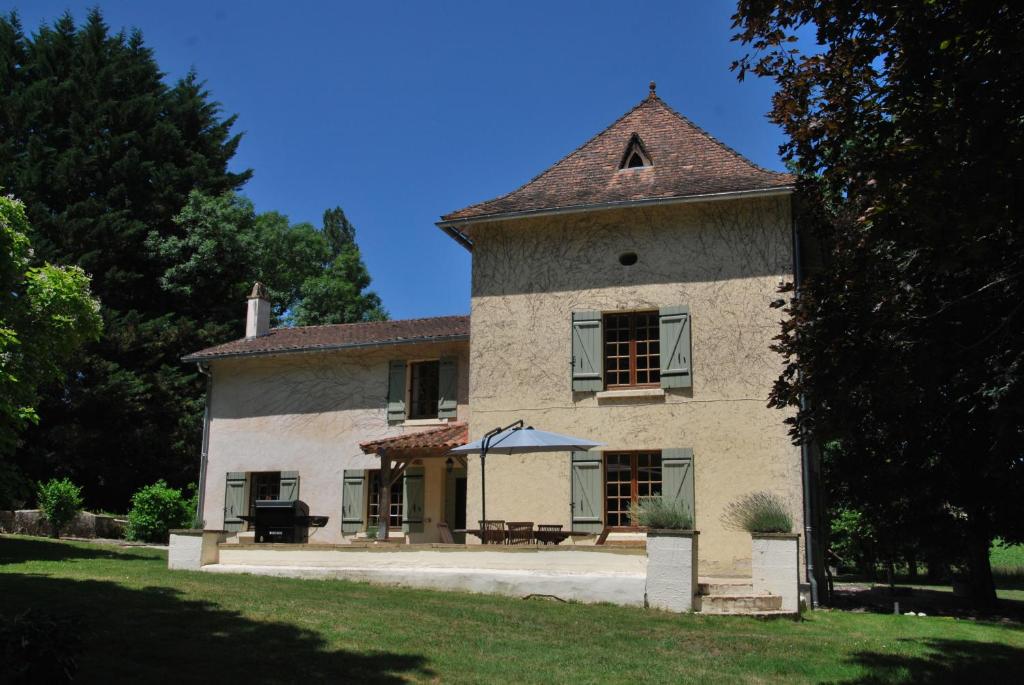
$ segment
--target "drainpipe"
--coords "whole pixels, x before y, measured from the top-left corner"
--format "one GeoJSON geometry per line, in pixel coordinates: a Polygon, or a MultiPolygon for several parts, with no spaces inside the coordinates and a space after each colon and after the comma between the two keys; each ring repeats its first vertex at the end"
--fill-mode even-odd
{"type": "MultiPolygon", "coordinates": [[[[818,589],[814,563],[816,543],[814,536],[814,523],[815,508],[812,498],[816,487],[812,480],[816,474],[812,468],[812,455],[810,446],[802,435],[800,446],[803,495],[803,507],[805,550],[805,574],[810,587],[812,609],[819,605],[818,589]]],[[[791,200],[791,229],[793,246],[795,297],[799,297],[802,280],[801,247],[796,217],[795,201],[791,200]]],[[[807,397],[801,393],[800,402],[800,411],[805,412],[807,408],[807,397]]]]}
{"type": "Polygon", "coordinates": [[[206,390],[202,437],[198,491],[198,499],[196,517],[203,522],[203,526],[205,529],[205,520],[203,516],[205,501],[206,478],[207,474],[209,441],[209,431],[211,415],[212,375],[207,364],[200,362],[196,364],[200,373],[206,376],[206,390]]]}

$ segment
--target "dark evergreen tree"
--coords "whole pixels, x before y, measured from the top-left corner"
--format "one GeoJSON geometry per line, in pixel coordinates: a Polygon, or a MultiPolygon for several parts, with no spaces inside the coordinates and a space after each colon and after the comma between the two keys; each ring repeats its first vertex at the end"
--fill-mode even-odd
{"type": "MultiPolygon", "coordinates": [[[[135,486],[164,477],[176,485],[194,478],[203,385],[196,371],[180,365],[180,355],[223,338],[227,317],[212,321],[200,314],[222,293],[196,288],[186,296],[161,286],[166,265],[146,244],[153,234],[168,239],[183,231],[174,220],[193,189],[216,195],[241,187],[250,172],[233,173],[227,168],[240,140],[230,132],[236,118],[224,116],[193,73],[169,87],[139,32],[111,34],[97,9],[78,27],[69,14],[27,38],[13,14],[0,22],[0,186],[24,199],[33,229],[32,240],[38,260],[79,265],[92,276],[93,291],[101,300],[106,335],[81,356],[76,371],[50,390],[39,407],[40,425],[28,433],[16,459],[31,476],[72,475],[92,504],[122,509],[135,486]]],[[[230,323],[240,326],[241,302],[230,323]]]]}

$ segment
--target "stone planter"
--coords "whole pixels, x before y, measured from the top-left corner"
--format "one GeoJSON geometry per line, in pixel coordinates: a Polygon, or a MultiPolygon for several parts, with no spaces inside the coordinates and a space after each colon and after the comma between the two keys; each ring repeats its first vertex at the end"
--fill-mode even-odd
{"type": "Polygon", "coordinates": [[[698,531],[648,530],[646,543],[648,559],[645,593],[647,606],[674,612],[688,612],[700,609],[697,591],[698,531]]]}
{"type": "Polygon", "coordinates": [[[782,611],[799,612],[799,534],[783,534],[753,533],[752,538],[752,578],[754,594],[767,593],[780,596],[782,600],[782,611]]]}
{"type": "Polygon", "coordinates": [[[197,570],[205,565],[218,563],[219,557],[219,550],[218,545],[226,539],[227,535],[226,531],[212,530],[181,529],[170,531],[168,554],[168,569],[197,570]]]}

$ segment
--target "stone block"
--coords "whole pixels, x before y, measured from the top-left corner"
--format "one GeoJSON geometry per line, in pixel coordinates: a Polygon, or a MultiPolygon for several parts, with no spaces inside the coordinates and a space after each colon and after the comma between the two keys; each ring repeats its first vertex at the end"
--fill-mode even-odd
{"type": "Polygon", "coordinates": [[[647,606],[679,613],[699,610],[700,599],[697,595],[698,531],[650,530],[647,535],[647,549],[648,561],[645,592],[647,606]]]}
{"type": "Polygon", "coordinates": [[[798,544],[799,536],[795,534],[752,534],[752,572],[753,588],[755,593],[766,593],[781,596],[782,600],[781,610],[785,611],[799,612],[799,557],[798,544]]]}

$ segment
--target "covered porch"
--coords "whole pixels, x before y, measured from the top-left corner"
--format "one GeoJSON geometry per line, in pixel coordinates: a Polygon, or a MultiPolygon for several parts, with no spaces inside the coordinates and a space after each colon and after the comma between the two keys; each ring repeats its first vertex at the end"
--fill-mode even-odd
{"type": "Polygon", "coordinates": [[[465,444],[468,440],[468,425],[464,422],[454,422],[435,428],[359,443],[364,454],[377,456],[381,462],[378,470],[345,470],[342,497],[342,533],[353,543],[375,540],[379,542],[402,542],[407,544],[462,543],[465,535],[445,532],[466,527],[466,461],[464,457],[449,455],[451,449],[465,444]]]}

